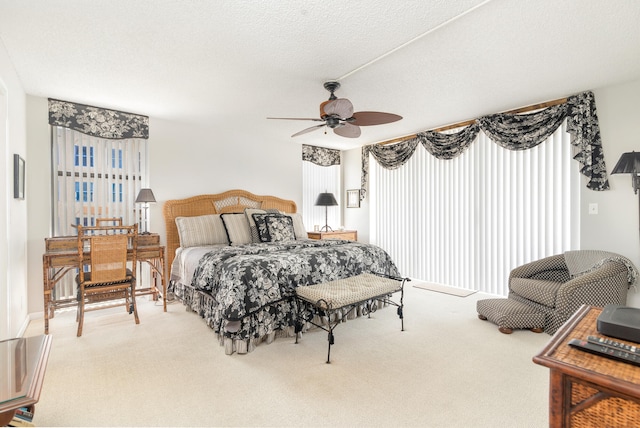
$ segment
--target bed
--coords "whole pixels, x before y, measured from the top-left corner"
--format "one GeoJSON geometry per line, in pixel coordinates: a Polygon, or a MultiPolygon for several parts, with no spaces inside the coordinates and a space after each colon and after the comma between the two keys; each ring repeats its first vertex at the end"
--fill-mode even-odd
{"type": "Polygon", "coordinates": [[[375,245],[339,240],[309,240],[295,202],[273,196],[259,196],[243,190],[231,190],[220,194],[202,195],[166,202],[163,209],[166,227],[168,262],[171,267],[171,286],[175,295],[188,309],[200,315],[209,327],[213,329],[227,354],[251,352],[261,342],[271,343],[276,337],[294,335],[297,310],[295,287],[316,284],[367,273],[399,277],[397,268],[387,253],[375,245]]]}

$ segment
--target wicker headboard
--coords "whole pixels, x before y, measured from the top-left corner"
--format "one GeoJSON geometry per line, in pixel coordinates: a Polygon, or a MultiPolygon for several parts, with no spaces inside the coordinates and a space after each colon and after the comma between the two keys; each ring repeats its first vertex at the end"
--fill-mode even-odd
{"type": "Polygon", "coordinates": [[[282,199],[274,196],[259,196],[243,190],[230,190],[219,194],[199,195],[183,199],[166,201],[163,208],[163,213],[165,221],[167,246],[167,262],[170,269],[177,249],[180,245],[178,231],[175,221],[176,217],[186,217],[233,212],[243,212],[245,208],[276,209],[288,213],[295,213],[297,209],[295,201],[282,199]]]}

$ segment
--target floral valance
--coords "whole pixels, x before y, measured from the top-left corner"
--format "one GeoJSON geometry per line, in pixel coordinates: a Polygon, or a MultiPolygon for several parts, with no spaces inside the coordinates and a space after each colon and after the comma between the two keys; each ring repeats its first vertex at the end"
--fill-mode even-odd
{"type": "Polygon", "coordinates": [[[490,139],[502,147],[511,150],[525,150],[536,146],[550,137],[567,118],[567,131],[571,136],[571,144],[577,148],[577,154],[574,158],[582,164],[581,173],[588,177],[587,188],[594,190],[605,190],[609,188],[600,135],[594,95],[589,91],[568,98],[566,103],[557,105],[529,114],[497,114],[481,117],[472,124],[455,133],[441,133],[433,131],[418,133],[416,137],[393,145],[371,145],[362,147],[361,198],[364,198],[368,184],[369,153],[385,168],[392,169],[400,167],[413,155],[419,143],[437,159],[451,159],[463,153],[476,138],[479,131],[483,131],[490,139]]]}
{"type": "Polygon", "coordinates": [[[149,138],[149,117],[145,116],[113,110],[53,99],[49,99],[49,125],[66,127],[91,136],[110,139],[149,138]]]}
{"type": "Polygon", "coordinates": [[[340,165],[340,150],[338,150],[308,145],[302,145],[302,160],[310,162],[320,166],[329,166],[340,165]]]}

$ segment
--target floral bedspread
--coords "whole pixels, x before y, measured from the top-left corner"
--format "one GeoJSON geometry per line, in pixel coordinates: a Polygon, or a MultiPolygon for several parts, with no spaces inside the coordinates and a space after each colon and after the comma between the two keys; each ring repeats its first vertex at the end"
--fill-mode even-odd
{"type": "MultiPolygon", "coordinates": [[[[209,293],[217,303],[212,318],[226,325],[230,322],[242,320],[249,316],[264,312],[265,308],[277,306],[278,302],[291,299],[295,294],[295,288],[348,277],[363,273],[374,273],[399,277],[399,272],[388,254],[381,248],[373,245],[349,241],[333,240],[298,240],[270,243],[263,243],[221,248],[207,253],[200,261],[195,271],[191,285],[195,288],[209,293]]],[[[222,325],[211,326],[220,333],[222,325]]]]}

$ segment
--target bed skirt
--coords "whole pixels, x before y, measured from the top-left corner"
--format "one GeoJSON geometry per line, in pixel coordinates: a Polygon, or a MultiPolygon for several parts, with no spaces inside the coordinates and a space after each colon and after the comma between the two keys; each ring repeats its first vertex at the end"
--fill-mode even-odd
{"type": "MultiPolygon", "coordinates": [[[[294,298],[276,303],[260,310],[239,321],[222,320],[216,314],[217,303],[212,295],[188,285],[177,282],[172,284],[175,295],[185,306],[187,310],[194,312],[204,319],[205,323],[214,330],[221,346],[225,348],[225,354],[230,355],[234,353],[245,354],[252,351],[261,343],[271,344],[277,337],[294,338],[298,307],[298,301],[294,298]],[[248,336],[247,331],[251,332],[248,336]]],[[[334,316],[344,322],[368,314],[370,309],[374,311],[388,305],[383,301],[380,300],[359,305],[353,310],[346,308],[341,311],[336,311],[334,316]]],[[[305,322],[302,327],[303,333],[309,330],[318,329],[310,322],[305,322]]],[[[321,324],[322,318],[316,314],[313,320],[314,324],[321,324]]],[[[312,309],[308,307],[300,309],[303,311],[312,309]]]]}

